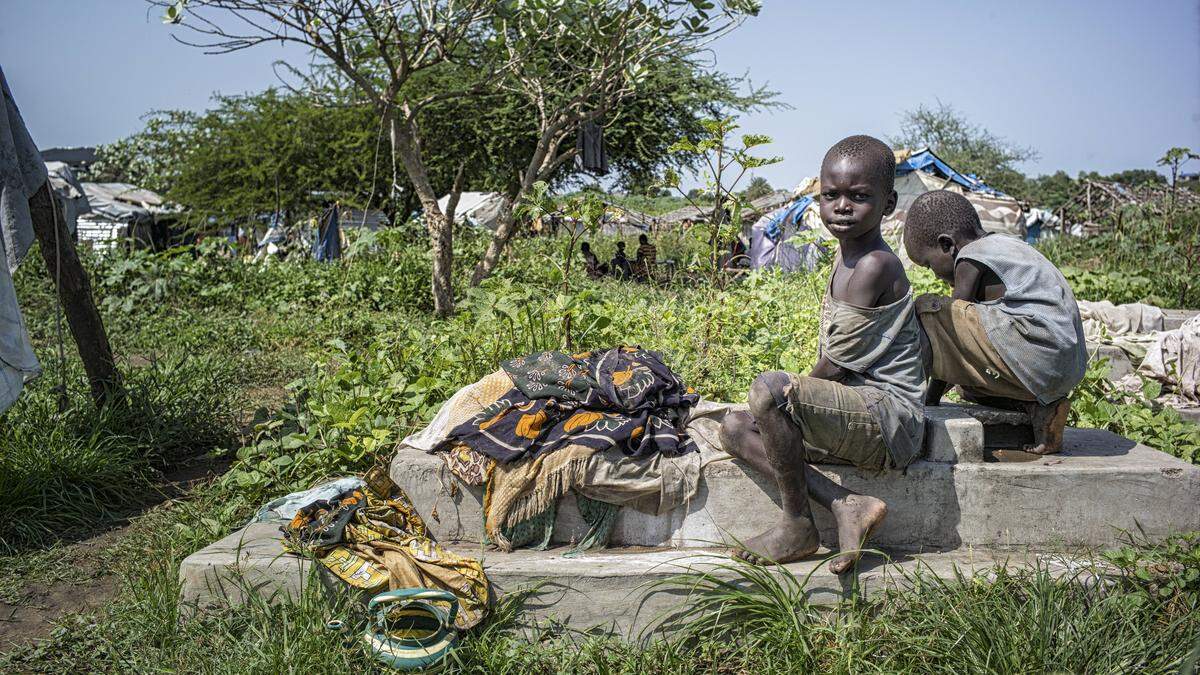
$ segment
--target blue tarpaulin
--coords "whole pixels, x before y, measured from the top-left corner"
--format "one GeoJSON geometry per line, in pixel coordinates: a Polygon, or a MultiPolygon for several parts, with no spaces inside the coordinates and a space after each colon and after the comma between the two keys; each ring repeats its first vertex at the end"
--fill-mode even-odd
{"type": "Polygon", "coordinates": [[[929,150],[926,149],[912,155],[906,160],[897,164],[896,175],[900,176],[918,170],[928,173],[933,173],[949,179],[971,191],[996,196],[1007,196],[1001,192],[987,185],[979,178],[970,174],[963,174],[955,170],[929,150]]]}
{"type": "Polygon", "coordinates": [[[778,242],[787,225],[798,225],[804,212],[813,201],[812,197],[805,196],[799,199],[775,217],[766,225],[765,234],[772,242],[778,242]]]}
{"type": "Polygon", "coordinates": [[[319,261],[329,261],[340,258],[341,252],[339,214],[339,207],[335,204],[323,215],[314,244],[314,258],[319,261]]]}

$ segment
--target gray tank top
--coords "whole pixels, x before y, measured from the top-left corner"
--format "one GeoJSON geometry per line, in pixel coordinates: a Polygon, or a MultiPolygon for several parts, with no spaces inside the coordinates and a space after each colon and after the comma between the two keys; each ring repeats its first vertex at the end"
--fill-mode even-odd
{"type": "Polygon", "coordinates": [[[1065,397],[1083,378],[1087,365],[1086,344],[1081,320],[1075,297],[1062,273],[1036,249],[1015,238],[991,234],[968,244],[961,249],[956,260],[973,260],[989,268],[1000,278],[1007,290],[1001,299],[976,303],[982,325],[1000,356],[1030,392],[1044,405],[1065,397]]]}
{"type": "Polygon", "coordinates": [[[831,362],[849,371],[842,383],[857,389],[880,425],[892,468],[904,468],[920,456],[923,446],[924,429],[923,404],[926,382],[920,342],[921,333],[911,291],[898,301],[881,307],[865,308],[837,300],[830,291],[832,276],[821,307],[820,352],[831,362]]]}

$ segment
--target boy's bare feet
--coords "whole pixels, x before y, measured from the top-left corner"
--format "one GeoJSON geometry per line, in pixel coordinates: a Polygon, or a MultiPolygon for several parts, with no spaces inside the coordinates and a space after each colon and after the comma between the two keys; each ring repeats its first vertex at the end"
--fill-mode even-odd
{"type": "Polygon", "coordinates": [[[1070,401],[1066,397],[1047,406],[1043,406],[1036,402],[1028,403],[1028,412],[1034,435],[1034,445],[1026,446],[1025,451],[1035,454],[1045,455],[1059,453],[1062,448],[1064,430],[1070,410],[1070,401]]]}
{"type": "Polygon", "coordinates": [[[831,510],[837,523],[840,555],[830,562],[829,569],[836,574],[841,574],[851,568],[861,555],[860,549],[887,515],[887,504],[880,499],[863,495],[853,494],[832,503],[831,510]]]}
{"type": "Polygon", "coordinates": [[[806,518],[791,519],[783,517],[778,524],[764,532],[746,541],[743,547],[733,553],[734,557],[755,565],[784,564],[810,556],[819,549],[819,534],[811,520],[806,518]]]}

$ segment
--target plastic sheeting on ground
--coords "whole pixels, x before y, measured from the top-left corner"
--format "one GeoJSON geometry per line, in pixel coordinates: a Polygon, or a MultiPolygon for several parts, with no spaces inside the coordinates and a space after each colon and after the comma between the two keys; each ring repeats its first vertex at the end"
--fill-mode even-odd
{"type": "Polygon", "coordinates": [[[1200,316],[1193,316],[1177,329],[1156,333],[1154,341],[1147,349],[1145,358],[1139,367],[1138,372],[1163,383],[1170,393],[1182,400],[1178,402],[1190,405],[1200,405],[1200,316]]]}

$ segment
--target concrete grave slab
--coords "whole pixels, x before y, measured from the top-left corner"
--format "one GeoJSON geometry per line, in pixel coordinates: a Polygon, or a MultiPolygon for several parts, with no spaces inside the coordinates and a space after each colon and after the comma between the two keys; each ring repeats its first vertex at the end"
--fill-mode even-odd
{"type": "MultiPolygon", "coordinates": [[[[685,572],[703,572],[733,580],[729,558],[717,549],[659,550],[616,548],[563,558],[564,548],[541,551],[520,550],[509,553],[486,551],[477,546],[451,546],[455,552],[481,559],[491,582],[500,594],[538,590],[526,600],[522,621],[528,626],[552,620],[582,630],[596,627],[633,637],[676,612],[687,597],[677,583],[669,587],[655,586],[685,572]]],[[[329,574],[313,574],[312,563],[294,555],[282,553],[278,523],[254,524],[186,558],[180,570],[181,598],[187,615],[246,603],[249,591],[274,604],[296,601],[306,584],[319,583],[322,594],[353,593],[346,586],[330,581],[329,574]]],[[[817,558],[787,565],[785,570],[802,583],[809,603],[831,605],[845,598],[878,594],[888,587],[904,585],[916,571],[943,579],[986,573],[998,566],[1019,567],[1038,565],[1065,570],[1077,569],[1071,557],[964,549],[959,551],[896,556],[890,559],[873,552],[862,559],[857,576],[831,574],[823,558],[830,553],[822,550],[817,558]]]]}
{"type": "Polygon", "coordinates": [[[1164,319],[1164,330],[1173,330],[1181,327],[1184,322],[1191,318],[1200,314],[1200,310],[1192,309],[1163,309],[1164,319]]]}
{"type": "MultiPolygon", "coordinates": [[[[879,497],[889,504],[889,517],[875,534],[874,543],[892,550],[914,552],[960,548],[1060,550],[1103,547],[1120,543],[1125,532],[1140,532],[1155,540],[1180,531],[1200,530],[1200,509],[1164,506],[1200,504],[1200,468],[1102,430],[1067,429],[1063,454],[1045,457],[1024,455],[1033,461],[991,462],[916,462],[904,472],[875,473],[845,466],[822,465],[817,468],[835,481],[854,490],[879,497]]],[[[733,459],[706,465],[696,497],[688,504],[658,517],[623,508],[617,519],[612,541],[615,546],[699,547],[738,542],[758,533],[779,510],[776,488],[733,459]]],[[[418,452],[402,452],[392,461],[392,480],[404,488],[441,542],[478,542],[482,540],[482,489],[462,485],[437,457],[418,452]]],[[[572,496],[561,500],[554,542],[577,541],[586,530],[572,496]]],[[[833,521],[823,509],[813,508],[826,545],[835,543],[833,521]]]]}

